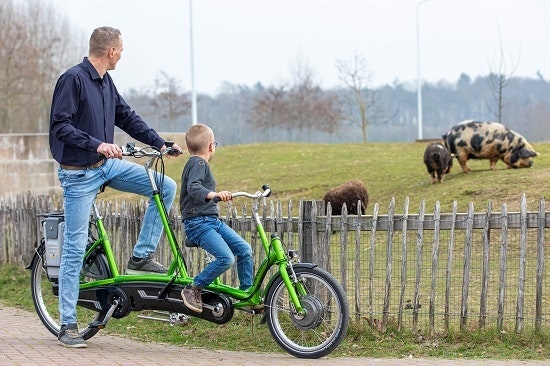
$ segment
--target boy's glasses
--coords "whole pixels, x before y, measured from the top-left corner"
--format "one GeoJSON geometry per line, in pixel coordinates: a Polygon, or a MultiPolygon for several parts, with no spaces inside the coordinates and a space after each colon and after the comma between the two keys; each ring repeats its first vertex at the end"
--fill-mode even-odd
{"type": "Polygon", "coordinates": [[[217,147],[218,143],[216,142],[212,142],[212,145],[215,147],[217,147]]]}

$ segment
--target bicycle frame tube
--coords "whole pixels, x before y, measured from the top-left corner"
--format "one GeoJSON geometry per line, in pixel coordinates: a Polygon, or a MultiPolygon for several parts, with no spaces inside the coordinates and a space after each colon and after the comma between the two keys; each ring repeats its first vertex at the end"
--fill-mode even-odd
{"type": "Polygon", "coordinates": [[[164,205],[155,179],[154,172],[150,168],[156,158],[152,158],[144,165],[148,175],[153,191],[153,198],[157,207],[164,229],[167,239],[175,259],[169,267],[169,274],[175,273],[176,267],[179,269],[180,277],[185,278],[189,278],[186,266],[182,262],[183,255],[180,250],[173,230],[168,221],[168,213],[164,205]]]}
{"type": "Polygon", "coordinates": [[[112,249],[107,233],[103,224],[102,218],[97,207],[95,203],[93,204],[94,214],[94,219],[97,227],[99,239],[90,249],[90,251],[86,253],[86,257],[98,244],[102,243],[103,248],[110,268],[112,272],[112,276],[115,277],[119,276],[119,272],[112,249]]]}
{"type": "MultiPolygon", "coordinates": [[[[266,253],[266,260],[262,261],[262,266],[266,263],[265,273],[267,273],[267,269],[274,264],[279,264],[279,272],[288,291],[293,304],[297,312],[303,313],[304,309],[302,307],[295,288],[291,279],[287,272],[288,260],[281,241],[278,236],[272,236],[271,241],[267,241],[267,236],[259,217],[257,209],[254,209],[252,214],[256,224],[257,230],[266,253]],[[270,253],[270,248],[274,250],[270,253]]],[[[261,266],[259,270],[263,270],[261,266]]]]}

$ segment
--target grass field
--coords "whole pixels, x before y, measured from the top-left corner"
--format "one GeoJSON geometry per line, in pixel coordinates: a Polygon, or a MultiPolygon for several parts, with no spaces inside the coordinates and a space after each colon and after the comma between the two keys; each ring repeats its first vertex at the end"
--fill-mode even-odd
{"type": "MultiPolygon", "coordinates": [[[[472,173],[463,174],[456,160],[452,171],[443,184],[431,184],[431,179],[423,162],[423,155],[427,142],[409,143],[327,144],[287,143],[252,144],[219,147],[211,163],[219,190],[242,191],[256,191],[266,182],[273,190],[273,200],[298,202],[300,200],[321,199],[326,191],[348,180],[359,179],[366,184],[369,195],[367,214],[372,214],[372,208],[375,201],[380,205],[380,213],[385,213],[393,196],[396,201],[396,207],[399,213],[408,195],[411,210],[418,208],[422,199],[426,200],[426,211],[432,211],[436,201],[440,202],[442,212],[450,212],[453,200],[457,200],[460,213],[466,211],[469,202],[473,202],[476,211],[484,211],[489,201],[493,203],[493,210],[500,210],[501,204],[506,203],[509,212],[518,211],[522,193],[526,194],[529,210],[537,210],[540,198],[550,197],[550,186],[546,183],[550,174],[550,144],[532,144],[540,155],[534,158],[534,167],[527,169],[508,169],[503,162],[498,162],[495,171],[489,171],[489,160],[469,160],[472,173]]],[[[166,173],[179,183],[181,179],[181,172],[189,155],[185,154],[179,158],[166,159],[166,173]]],[[[108,190],[102,197],[106,199],[121,197],[116,191],[108,190]]]]}

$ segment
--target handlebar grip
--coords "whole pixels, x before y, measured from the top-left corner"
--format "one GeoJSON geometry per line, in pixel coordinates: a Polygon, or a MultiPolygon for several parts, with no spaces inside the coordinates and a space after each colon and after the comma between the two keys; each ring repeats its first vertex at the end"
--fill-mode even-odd
{"type": "Polygon", "coordinates": [[[216,196],[213,198],[213,202],[216,203],[220,202],[221,200],[221,198],[217,196],[216,196]]]}
{"type": "Polygon", "coordinates": [[[181,155],[183,152],[182,150],[178,150],[171,148],[167,151],[168,155],[177,156],[181,155]]]}

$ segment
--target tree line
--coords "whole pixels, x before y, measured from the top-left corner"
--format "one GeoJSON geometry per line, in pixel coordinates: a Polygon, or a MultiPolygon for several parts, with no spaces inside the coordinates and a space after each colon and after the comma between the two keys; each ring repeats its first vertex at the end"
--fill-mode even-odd
{"type": "MultiPolygon", "coordinates": [[[[324,90],[317,81],[314,69],[300,60],[290,69],[288,81],[270,85],[256,84],[252,86],[224,83],[216,96],[199,94],[197,106],[199,121],[211,125],[225,145],[243,143],[278,141],[309,142],[346,142],[413,141],[417,138],[417,104],[415,84],[397,80],[391,85],[373,87],[371,73],[362,54],[355,54],[351,59],[336,60],[336,67],[340,75],[341,87],[324,90]]],[[[23,133],[48,132],[49,111],[53,89],[59,74],[87,54],[87,36],[72,31],[68,22],[55,12],[52,6],[46,6],[38,0],[27,1],[5,0],[0,3],[0,88],[0,133],[23,133]]],[[[550,115],[550,85],[540,73],[534,78],[519,78],[503,74],[501,69],[473,80],[463,73],[456,82],[424,83],[423,88],[423,137],[438,138],[451,126],[466,119],[500,121],[523,135],[530,141],[550,140],[550,133],[544,124],[550,115]]],[[[165,132],[183,132],[191,125],[191,96],[181,81],[160,70],[152,86],[122,91],[123,96],[155,129],[165,132]]]]}

